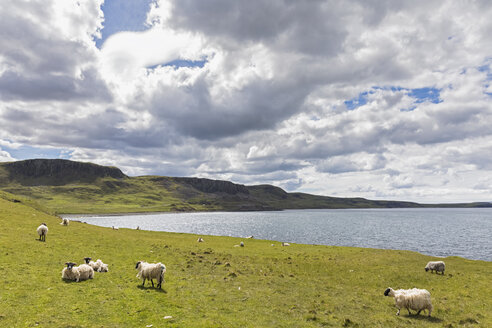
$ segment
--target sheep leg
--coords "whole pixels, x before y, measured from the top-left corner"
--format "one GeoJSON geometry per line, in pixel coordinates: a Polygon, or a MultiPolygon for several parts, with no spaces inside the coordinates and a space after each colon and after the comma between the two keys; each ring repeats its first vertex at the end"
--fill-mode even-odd
{"type": "Polygon", "coordinates": [[[421,311],[421,309],[419,310],[418,311],[416,315],[419,315],[421,311]]]}
{"type": "Polygon", "coordinates": [[[153,279],[150,279],[152,284],[152,287],[154,287],[153,279]]]}
{"type": "Polygon", "coordinates": [[[412,314],[409,308],[407,308],[408,314],[411,315],[412,315],[412,314]]]}
{"type": "Polygon", "coordinates": [[[143,278],[142,281],[143,281],[142,286],[146,285],[145,284],[145,278],[143,278]]]}
{"type": "Polygon", "coordinates": [[[398,308],[398,310],[396,314],[398,317],[400,314],[400,308],[398,308]]]}

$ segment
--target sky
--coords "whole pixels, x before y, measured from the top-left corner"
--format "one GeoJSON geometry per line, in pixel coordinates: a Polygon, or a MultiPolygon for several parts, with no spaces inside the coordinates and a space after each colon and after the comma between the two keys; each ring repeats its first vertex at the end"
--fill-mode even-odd
{"type": "Polygon", "coordinates": [[[303,1],[283,0],[127,0],[3,0],[0,9],[0,162],[36,158],[60,158],[117,166],[129,175],[191,176],[227,180],[243,184],[273,184],[292,191],[340,197],[417,201],[422,203],[492,201],[492,19],[492,6],[489,0],[406,0],[303,1]]]}

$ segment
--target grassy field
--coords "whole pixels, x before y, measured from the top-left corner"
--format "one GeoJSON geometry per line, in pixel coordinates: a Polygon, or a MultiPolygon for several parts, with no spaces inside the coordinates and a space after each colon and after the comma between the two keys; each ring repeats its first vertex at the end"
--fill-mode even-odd
{"type": "Polygon", "coordinates": [[[123,229],[113,230],[71,221],[68,227],[60,225],[60,218],[47,214],[45,209],[28,200],[0,192],[0,327],[145,327],[149,325],[156,327],[492,327],[492,263],[453,257],[446,258],[446,272],[444,276],[428,273],[423,270],[426,262],[434,258],[413,252],[294,244],[289,247],[281,247],[278,242],[244,239],[245,247],[233,247],[242,240],[237,238],[204,236],[205,243],[196,243],[197,235],[123,229]],[[382,295],[387,286],[395,288],[426,288],[431,292],[434,306],[433,316],[408,316],[406,310],[397,318],[393,299],[382,295]],[[86,255],[109,264],[109,273],[95,273],[95,279],[78,283],[62,281],[61,272],[66,261],[81,262],[86,255]],[[166,280],[162,291],[146,286],[142,289],[134,267],[138,260],[166,263],[167,269],[166,280]],[[50,229],[45,243],[37,240],[36,227],[45,221],[50,229]]]}

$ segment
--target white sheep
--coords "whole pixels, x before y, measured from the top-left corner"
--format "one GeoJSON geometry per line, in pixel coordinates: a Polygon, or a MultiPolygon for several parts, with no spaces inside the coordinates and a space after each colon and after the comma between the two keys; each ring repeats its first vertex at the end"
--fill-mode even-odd
{"type": "Polygon", "coordinates": [[[197,242],[204,242],[204,239],[200,237],[197,239],[197,242]]]}
{"type": "Polygon", "coordinates": [[[77,282],[89,279],[93,279],[94,274],[94,270],[89,265],[85,264],[79,265],[81,266],[75,267],[76,263],[70,262],[66,262],[68,263],[64,263],[68,266],[62,270],[62,279],[75,281],[77,282]]]}
{"type": "Polygon", "coordinates": [[[153,279],[157,279],[157,288],[161,288],[163,282],[165,282],[164,277],[164,273],[166,272],[166,268],[164,264],[160,263],[148,263],[144,261],[138,261],[135,268],[138,270],[136,277],[142,279],[142,286],[144,286],[146,278],[152,282],[152,287],[154,287],[153,279]]]}
{"type": "Polygon", "coordinates": [[[108,272],[108,265],[103,263],[99,258],[96,262],[92,261],[90,257],[85,257],[84,260],[86,264],[93,268],[94,271],[99,272],[108,272]]]}
{"type": "Polygon", "coordinates": [[[96,262],[96,264],[100,265],[99,266],[99,268],[98,272],[106,272],[110,271],[108,269],[108,264],[103,263],[99,258],[96,262]]]}
{"type": "Polygon", "coordinates": [[[282,244],[280,245],[285,246],[290,246],[290,244],[286,242],[282,242],[282,244]]]}
{"type": "Polygon", "coordinates": [[[65,218],[62,218],[62,223],[61,221],[60,225],[68,226],[69,224],[69,219],[65,218]]]}
{"type": "Polygon", "coordinates": [[[417,315],[419,315],[421,311],[427,309],[428,311],[428,315],[430,318],[433,307],[431,301],[431,295],[427,290],[423,289],[419,289],[415,288],[406,290],[402,289],[396,290],[396,291],[391,288],[387,288],[384,293],[385,296],[390,296],[394,297],[395,301],[395,305],[398,309],[396,315],[400,314],[400,308],[406,308],[410,316],[410,309],[417,311],[417,315]]]}
{"type": "Polygon", "coordinates": [[[441,272],[444,276],[445,267],[445,263],[442,261],[431,261],[426,264],[425,269],[426,273],[427,271],[431,270],[431,272],[435,271],[436,273],[441,272]]]}
{"type": "Polygon", "coordinates": [[[43,223],[37,228],[37,232],[39,236],[39,240],[42,241],[46,241],[46,236],[48,232],[48,228],[46,224],[47,223],[43,223]]]}
{"type": "Polygon", "coordinates": [[[118,230],[118,227],[112,226],[113,231],[114,230],[118,230]]]}

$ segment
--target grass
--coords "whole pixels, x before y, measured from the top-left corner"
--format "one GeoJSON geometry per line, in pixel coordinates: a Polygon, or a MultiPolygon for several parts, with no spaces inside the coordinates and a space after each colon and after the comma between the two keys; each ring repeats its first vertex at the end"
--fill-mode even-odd
{"type": "Polygon", "coordinates": [[[446,274],[442,276],[425,272],[422,267],[433,258],[413,252],[294,244],[283,248],[278,242],[245,239],[245,248],[233,247],[242,240],[237,238],[204,236],[205,243],[196,243],[197,235],[123,229],[113,230],[72,221],[68,227],[59,225],[60,219],[47,213],[33,201],[0,192],[0,327],[144,327],[148,325],[155,327],[492,327],[492,263],[453,257],[446,258],[446,274]],[[382,295],[387,286],[395,288],[426,288],[433,294],[434,316],[408,316],[405,310],[397,318],[393,300],[382,295]],[[95,279],[78,283],[61,281],[61,271],[67,261],[81,262],[86,255],[109,264],[109,273],[95,273],[95,279]],[[137,260],[160,261],[166,264],[168,271],[162,291],[147,286],[141,287],[134,268],[137,260]],[[38,242],[35,230],[42,221],[50,227],[46,242],[38,242]]]}

